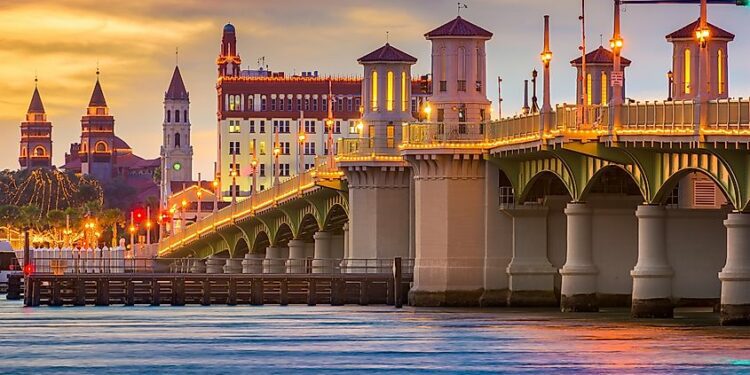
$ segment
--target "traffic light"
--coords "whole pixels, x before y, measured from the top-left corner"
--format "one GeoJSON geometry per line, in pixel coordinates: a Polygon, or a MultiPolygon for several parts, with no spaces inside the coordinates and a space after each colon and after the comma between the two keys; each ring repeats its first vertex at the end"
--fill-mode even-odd
{"type": "Polygon", "coordinates": [[[133,220],[135,224],[139,224],[145,220],[147,215],[145,209],[141,207],[140,207],[133,209],[133,220]]]}
{"type": "Polygon", "coordinates": [[[170,220],[171,222],[171,215],[169,211],[167,210],[163,210],[160,214],[158,220],[161,224],[164,224],[169,222],[170,220]]]}

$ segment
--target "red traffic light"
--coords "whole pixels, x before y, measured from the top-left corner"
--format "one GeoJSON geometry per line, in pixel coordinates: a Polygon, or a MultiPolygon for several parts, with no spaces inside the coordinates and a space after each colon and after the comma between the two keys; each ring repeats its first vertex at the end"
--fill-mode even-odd
{"type": "Polygon", "coordinates": [[[147,214],[145,209],[140,207],[133,210],[133,219],[134,223],[138,224],[146,220],[147,218],[147,214]]]}

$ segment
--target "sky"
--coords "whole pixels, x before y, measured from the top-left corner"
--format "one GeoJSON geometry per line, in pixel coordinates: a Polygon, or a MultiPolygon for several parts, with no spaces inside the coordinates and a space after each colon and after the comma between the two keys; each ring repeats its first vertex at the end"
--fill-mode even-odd
{"type": "MultiPolygon", "coordinates": [[[[53,128],[53,164],[61,165],[70,143],[80,140],[80,119],[89,100],[99,66],[102,87],[115,120],[116,134],[130,144],[138,156],[157,158],[162,138],[163,98],[176,62],[175,49],[179,48],[178,62],[191,99],[192,138],[194,150],[194,173],[202,172],[203,177],[212,175],[216,140],[216,62],[223,24],[231,22],[237,29],[238,51],[243,60],[243,68],[256,68],[258,59],[264,57],[271,70],[290,73],[317,70],[324,75],[362,75],[356,59],[383,45],[388,31],[391,44],[420,59],[413,69],[413,76],[429,72],[430,45],[422,35],[455,17],[458,8],[455,0],[150,0],[126,1],[75,0],[0,0],[0,169],[17,169],[19,125],[24,118],[34,87],[34,77],[38,75],[40,92],[53,128]]],[[[503,78],[503,115],[516,113],[522,105],[523,82],[534,68],[540,69],[543,14],[551,15],[552,83],[552,103],[575,102],[575,72],[568,62],[577,56],[580,43],[580,0],[464,0],[469,7],[460,11],[464,18],[495,33],[487,45],[488,95],[497,109],[497,75],[503,78]]],[[[666,73],[671,67],[671,48],[663,36],[697,19],[699,11],[698,5],[627,5],[623,13],[624,56],[634,61],[626,73],[626,96],[642,100],[664,99],[667,95],[666,73]]],[[[750,75],[741,63],[750,50],[750,38],[746,38],[750,8],[713,4],[709,10],[709,21],[738,35],[728,50],[730,95],[734,97],[750,97],[750,75]]],[[[606,46],[612,32],[612,0],[587,0],[587,49],[597,48],[602,40],[606,46]]]]}

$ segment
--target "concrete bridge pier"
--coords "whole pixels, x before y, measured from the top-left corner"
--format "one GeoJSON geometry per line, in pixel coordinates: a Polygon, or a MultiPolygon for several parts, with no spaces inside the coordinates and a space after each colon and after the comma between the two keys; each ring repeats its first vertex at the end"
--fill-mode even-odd
{"type": "Polygon", "coordinates": [[[326,231],[319,231],[314,234],[314,258],[312,266],[313,268],[312,273],[326,273],[331,272],[332,245],[333,237],[333,233],[326,231]]]}
{"type": "Polygon", "coordinates": [[[669,262],[667,254],[666,229],[666,210],[664,206],[650,205],[639,205],[635,213],[638,220],[638,260],[631,274],[633,281],[633,287],[631,313],[634,318],[673,318],[672,285],[672,279],[674,272],[669,262]]]}
{"type": "Polygon", "coordinates": [[[244,259],[242,262],[242,273],[258,274],[263,272],[263,254],[255,253],[248,253],[244,255],[244,259]]]}
{"type": "Polygon", "coordinates": [[[288,242],[289,258],[286,263],[287,273],[304,273],[306,268],[306,245],[304,241],[297,239],[293,239],[288,242]]]}
{"type": "Polygon", "coordinates": [[[226,263],[225,258],[219,257],[215,255],[210,255],[206,261],[206,273],[223,273],[223,268],[226,263]]]}
{"type": "Polygon", "coordinates": [[[239,258],[228,258],[225,260],[225,264],[223,268],[224,273],[242,273],[242,263],[243,259],[239,258]]]}
{"type": "Polygon", "coordinates": [[[266,258],[264,270],[264,273],[285,273],[286,269],[285,265],[289,250],[285,247],[275,246],[269,246],[266,250],[266,258]]]}
{"type": "Polygon", "coordinates": [[[562,276],[561,295],[561,311],[566,312],[598,312],[597,285],[598,270],[593,261],[592,234],[592,210],[588,203],[580,202],[573,202],[568,204],[564,211],[567,218],[567,250],[566,261],[560,272],[562,276]]]}
{"type": "Polygon", "coordinates": [[[508,306],[559,306],[554,290],[554,279],[557,271],[550,262],[547,253],[547,224],[548,208],[544,206],[527,204],[518,208],[503,210],[513,218],[513,256],[507,270],[509,277],[509,283],[508,306]]]}
{"type": "Polygon", "coordinates": [[[726,263],[719,276],[722,283],[721,296],[721,307],[720,316],[722,325],[750,325],[750,213],[730,213],[724,223],[727,230],[727,258],[726,263]]]}

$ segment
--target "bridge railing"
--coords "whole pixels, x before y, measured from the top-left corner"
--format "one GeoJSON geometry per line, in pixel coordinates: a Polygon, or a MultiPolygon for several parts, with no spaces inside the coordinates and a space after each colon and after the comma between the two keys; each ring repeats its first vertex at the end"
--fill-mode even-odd
{"type": "Polygon", "coordinates": [[[488,142],[506,142],[521,139],[537,138],[541,135],[540,130],[541,118],[539,113],[533,113],[525,115],[519,115],[498,120],[488,124],[487,135],[488,142]]]}
{"type": "Polygon", "coordinates": [[[426,147],[428,146],[439,147],[467,145],[485,142],[486,140],[485,130],[487,123],[470,123],[422,122],[420,123],[408,123],[403,126],[403,141],[406,146],[419,146],[426,147]]]}
{"type": "Polygon", "coordinates": [[[708,109],[708,119],[707,130],[719,133],[728,134],[733,134],[738,132],[747,133],[750,129],[750,99],[738,98],[736,99],[721,99],[709,102],[708,109]]]}
{"type": "Polygon", "coordinates": [[[651,132],[681,133],[692,131],[695,125],[694,104],[692,101],[673,101],[669,102],[661,101],[648,101],[644,102],[635,102],[623,104],[620,118],[621,125],[617,132],[623,134],[644,132],[642,133],[651,132]]]}

